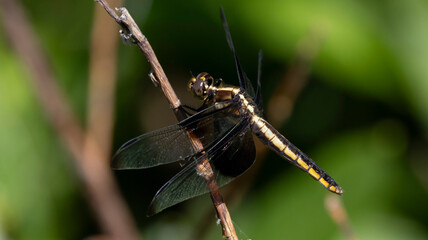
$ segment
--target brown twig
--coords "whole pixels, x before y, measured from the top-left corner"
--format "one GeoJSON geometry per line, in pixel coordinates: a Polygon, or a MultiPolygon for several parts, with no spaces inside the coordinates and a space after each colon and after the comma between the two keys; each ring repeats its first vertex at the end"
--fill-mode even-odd
{"type": "MultiPolygon", "coordinates": [[[[184,113],[177,108],[180,107],[180,102],[172,88],[153,50],[146,37],[142,33],[132,18],[128,11],[124,8],[119,9],[121,16],[119,17],[109,6],[105,0],[100,0],[98,1],[123,29],[122,36],[125,39],[131,40],[138,45],[153,69],[153,75],[152,80],[156,81],[156,84],[160,86],[163,92],[173,109],[175,115],[178,120],[182,120],[186,117],[184,113]]],[[[223,231],[223,237],[233,240],[238,240],[235,230],[230,217],[229,212],[224,202],[214,178],[212,169],[207,158],[197,164],[197,170],[200,175],[204,177],[209,187],[212,200],[221,223],[223,231]]],[[[196,136],[189,132],[189,136],[196,151],[202,150],[203,146],[196,136]]]]}
{"type": "MultiPolygon", "coordinates": [[[[94,21],[91,40],[91,49],[89,74],[90,74],[89,83],[87,135],[85,141],[84,151],[86,159],[90,159],[99,160],[97,169],[103,169],[110,176],[102,178],[111,185],[115,185],[110,173],[109,164],[105,159],[110,159],[114,113],[114,101],[116,81],[116,71],[117,45],[118,39],[116,36],[118,28],[107,23],[110,18],[104,14],[103,9],[95,8],[94,21]],[[94,153],[93,140],[98,144],[100,157],[97,158],[94,153]]],[[[125,208],[103,209],[110,212],[112,218],[117,215],[128,215],[122,221],[123,226],[121,235],[129,239],[137,239],[139,234],[134,222],[132,221],[130,212],[125,208]]],[[[111,201],[115,206],[119,200],[117,195],[110,196],[106,195],[103,199],[99,199],[99,201],[111,201]]],[[[113,3],[118,6],[122,5],[122,0],[117,0],[113,3]]],[[[108,225],[115,224],[112,220],[108,225]]]]}
{"type": "Polygon", "coordinates": [[[283,80],[277,88],[269,102],[269,105],[267,109],[268,118],[274,126],[277,126],[284,122],[291,114],[296,100],[303,88],[306,84],[311,70],[311,65],[313,61],[318,55],[323,37],[323,33],[319,31],[319,29],[314,28],[303,38],[298,43],[296,50],[295,58],[291,66],[286,73],[283,80]]]}
{"type": "MultiPolygon", "coordinates": [[[[117,33],[118,29],[116,25],[108,24],[111,21],[102,8],[94,8],[94,17],[91,40],[91,49],[89,67],[89,78],[87,126],[87,131],[97,140],[104,157],[108,158],[111,152],[114,109],[115,92],[117,73],[117,50],[118,42],[117,33]]],[[[118,6],[122,5],[122,0],[112,0],[114,5],[118,6]]]]}
{"type": "Polygon", "coordinates": [[[114,180],[108,167],[109,160],[103,157],[97,142],[89,134],[88,139],[88,147],[84,154],[83,141],[85,134],[68,103],[53,74],[42,51],[35,33],[32,30],[21,5],[19,1],[15,0],[0,0],[3,22],[6,33],[17,53],[24,63],[31,75],[30,79],[33,86],[48,119],[55,129],[61,140],[71,154],[75,162],[76,167],[81,174],[82,180],[87,191],[87,198],[95,214],[102,229],[114,239],[138,239],[138,232],[126,206],[120,196],[114,180]]]}
{"type": "Polygon", "coordinates": [[[355,234],[352,229],[351,224],[347,215],[347,213],[339,197],[335,195],[329,194],[329,195],[325,197],[325,206],[330,216],[339,228],[347,240],[358,240],[357,236],[355,234]]]}

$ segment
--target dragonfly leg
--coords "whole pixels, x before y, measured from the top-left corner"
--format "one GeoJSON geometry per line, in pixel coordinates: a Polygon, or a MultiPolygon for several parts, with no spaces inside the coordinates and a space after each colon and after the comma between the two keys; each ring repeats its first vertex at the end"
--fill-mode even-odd
{"type": "Polygon", "coordinates": [[[198,108],[194,108],[190,106],[184,104],[180,104],[180,106],[176,107],[172,107],[173,110],[177,110],[177,109],[182,111],[188,115],[189,116],[194,114],[198,112],[202,109],[202,107],[198,108]]]}

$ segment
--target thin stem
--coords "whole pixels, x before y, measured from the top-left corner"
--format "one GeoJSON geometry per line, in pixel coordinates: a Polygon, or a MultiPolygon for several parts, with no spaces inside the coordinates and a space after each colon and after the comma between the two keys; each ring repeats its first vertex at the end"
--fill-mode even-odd
{"type": "Polygon", "coordinates": [[[40,46],[39,41],[31,26],[19,1],[15,0],[0,0],[2,21],[6,34],[9,38],[10,42],[30,74],[30,81],[46,115],[61,140],[72,156],[76,168],[80,174],[81,180],[86,190],[87,198],[102,229],[114,239],[127,239],[131,240],[138,239],[138,232],[126,206],[121,197],[108,165],[109,159],[103,158],[99,145],[89,133],[87,138],[90,146],[84,152],[83,141],[86,135],[65,97],[61,88],[57,85],[57,81],[40,46]]]}
{"type": "Polygon", "coordinates": [[[330,216],[342,233],[347,240],[358,240],[358,239],[354,232],[352,228],[352,226],[348,217],[347,212],[342,203],[341,199],[337,196],[330,194],[329,195],[325,197],[325,206],[330,216]]]}
{"type": "MultiPolygon", "coordinates": [[[[111,20],[102,8],[94,8],[94,17],[91,35],[91,47],[89,67],[89,79],[87,112],[87,131],[92,134],[99,144],[105,158],[109,158],[111,150],[114,120],[114,108],[115,94],[117,75],[117,57],[118,41],[117,34],[118,28],[116,25],[108,24],[111,20]]],[[[114,5],[121,5],[123,0],[114,0],[114,5]]]]}

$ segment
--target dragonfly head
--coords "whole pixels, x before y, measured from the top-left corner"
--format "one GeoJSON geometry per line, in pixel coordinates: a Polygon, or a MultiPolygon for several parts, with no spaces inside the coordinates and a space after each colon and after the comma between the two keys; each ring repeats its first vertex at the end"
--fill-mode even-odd
{"type": "Polygon", "coordinates": [[[197,97],[201,99],[205,100],[214,92],[215,92],[216,88],[220,86],[222,80],[220,79],[215,79],[209,74],[205,72],[203,72],[194,77],[192,77],[189,83],[188,87],[191,92],[197,97]]]}

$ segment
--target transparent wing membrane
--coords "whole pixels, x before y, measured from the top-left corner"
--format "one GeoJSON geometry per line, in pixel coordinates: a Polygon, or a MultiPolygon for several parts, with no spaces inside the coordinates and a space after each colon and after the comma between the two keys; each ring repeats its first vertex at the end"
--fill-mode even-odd
{"type": "Polygon", "coordinates": [[[114,156],[111,165],[113,169],[135,169],[148,168],[191,158],[193,155],[198,154],[194,150],[190,141],[187,131],[192,131],[200,140],[205,147],[209,147],[214,142],[232,128],[236,123],[240,119],[238,115],[234,114],[237,108],[237,104],[231,103],[232,104],[218,110],[216,106],[212,106],[203,110],[175,125],[170,126],[141,135],[125,143],[117,152],[114,156]],[[214,129],[214,123],[215,121],[223,127],[214,129]]]}

